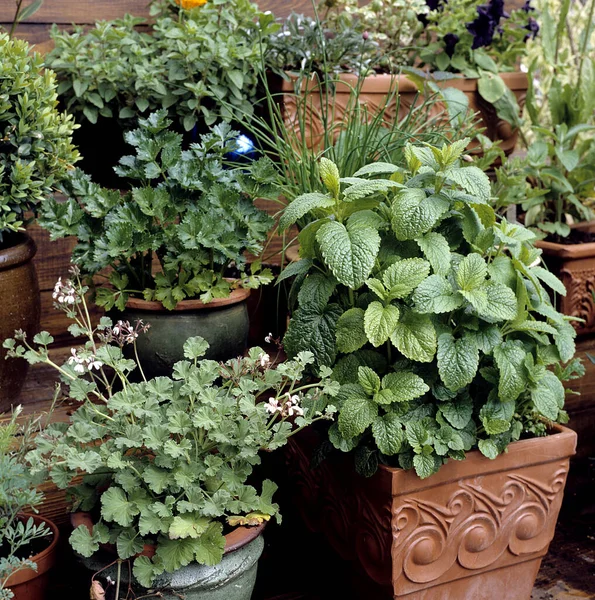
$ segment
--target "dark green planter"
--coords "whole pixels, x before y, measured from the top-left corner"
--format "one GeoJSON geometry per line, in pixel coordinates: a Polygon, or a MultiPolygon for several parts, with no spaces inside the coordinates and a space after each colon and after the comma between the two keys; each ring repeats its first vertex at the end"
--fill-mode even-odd
{"type": "Polygon", "coordinates": [[[243,354],[247,347],[249,327],[247,300],[250,294],[249,290],[235,289],[229,298],[216,299],[206,305],[199,300],[188,300],[180,302],[174,311],[165,310],[159,302],[149,302],[139,299],[130,299],[124,311],[111,311],[110,316],[114,322],[121,320],[128,321],[132,324],[139,319],[150,325],[148,333],[139,335],[137,342],[137,351],[146,378],[171,375],[173,364],[184,359],[183,346],[188,337],[201,336],[211,345],[205,358],[223,361],[243,354]]]}

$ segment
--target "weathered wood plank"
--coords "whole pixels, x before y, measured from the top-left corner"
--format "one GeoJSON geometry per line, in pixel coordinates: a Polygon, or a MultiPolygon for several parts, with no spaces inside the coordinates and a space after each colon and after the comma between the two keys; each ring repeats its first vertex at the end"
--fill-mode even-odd
{"type": "MultiPolygon", "coordinates": [[[[126,13],[130,13],[141,16],[149,16],[148,0],[90,0],[86,1],[74,0],[51,0],[45,2],[40,10],[28,20],[26,24],[37,23],[41,24],[54,23],[63,23],[67,24],[76,23],[92,23],[98,20],[109,20],[121,17],[126,13]]],[[[312,14],[313,12],[311,0],[261,0],[258,4],[262,11],[271,10],[278,16],[283,17],[294,11],[312,14]]],[[[0,23],[10,23],[14,15],[14,4],[4,0],[0,5],[0,23]]]]}

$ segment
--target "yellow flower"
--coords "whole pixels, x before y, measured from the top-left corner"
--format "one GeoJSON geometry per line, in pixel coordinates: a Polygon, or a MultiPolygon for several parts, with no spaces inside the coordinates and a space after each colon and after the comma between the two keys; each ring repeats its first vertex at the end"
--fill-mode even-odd
{"type": "Polygon", "coordinates": [[[182,7],[184,9],[190,9],[202,6],[206,4],[207,0],[176,0],[176,3],[182,7]]]}

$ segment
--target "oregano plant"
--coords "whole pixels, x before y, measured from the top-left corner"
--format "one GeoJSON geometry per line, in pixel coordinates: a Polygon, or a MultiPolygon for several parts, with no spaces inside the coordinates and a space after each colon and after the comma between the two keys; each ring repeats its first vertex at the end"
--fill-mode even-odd
{"type": "Polygon", "coordinates": [[[301,259],[287,266],[280,278],[294,277],[292,296],[297,302],[283,343],[290,358],[305,350],[313,353],[318,367],[333,367],[333,377],[342,387],[333,402],[340,415],[328,432],[333,446],[344,451],[356,450],[356,464],[362,474],[373,474],[379,462],[414,469],[421,478],[434,474],[447,459],[463,460],[466,451],[476,448],[492,459],[523,435],[545,435],[552,422],[565,422],[563,381],[582,375],[582,364],[573,358],[575,330],[567,317],[555,311],[549,293],[566,294],[563,284],[541,265],[541,251],[533,247],[534,233],[497,217],[490,203],[490,181],[481,170],[461,159],[467,140],[441,146],[407,145],[404,166],[378,162],[363,167],[354,176],[341,178],[336,165],[323,157],[320,162],[321,191],[298,196],[286,209],[279,223],[284,229],[308,214],[311,220],[299,233],[301,259]]]}

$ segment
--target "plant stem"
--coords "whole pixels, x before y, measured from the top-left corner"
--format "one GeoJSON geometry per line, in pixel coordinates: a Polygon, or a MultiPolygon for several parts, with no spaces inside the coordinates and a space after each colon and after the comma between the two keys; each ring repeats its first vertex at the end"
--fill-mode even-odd
{"type": "Polygon", "coordinates": [[[17,6],[14,18],[9,34],[9,38],[13,38],[17,26],[20,20],[21,7],[22,7],[23,0],[16,0],[16,6],[17,6]]]}

